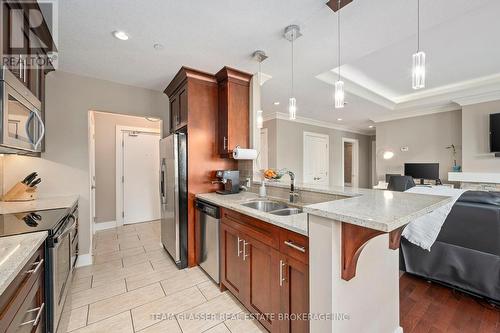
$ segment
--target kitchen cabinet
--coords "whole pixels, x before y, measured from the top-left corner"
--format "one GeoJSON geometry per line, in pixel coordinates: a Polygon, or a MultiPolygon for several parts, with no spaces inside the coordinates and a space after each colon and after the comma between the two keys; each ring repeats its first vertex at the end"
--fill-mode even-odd
{"type": "Polygon", "coordinates": [[[43,244],[31,258],[18,275],[11,283],[0,297],[0,332],[45,332],[46,320],[46,307],[44,293],[44,278],[45,274],[44,265],[45,261],[44,256],[44,244],[43,244]]]}
{"type": "Polygon", "coordinates": [[[220,155],[227,156],[231,154],[234,148],[238,146],[242,148],[249,148],[249,128],[250,86],[251,74],[239,71],[228,67],[225,67],[216,74],[218,85],[218,99],[219,103],[218,110],[218,150],[220,155]]]}
{"type": "Polygon", "coordinates": [[[170,98],[170,132],[173,133],[187,125],[188,115],[188,111],[187,86],[183,84],[170,98]]]}
{"type": "Polygon", "coordinates": [[[198,249],[199,243],[197,242],[200,238],[196,220],[195,198],[197,193],[215,192],[218,188],[218,184],[213,184],[210,180],[215,179],[215,170],[234,170],[237,166],[235,161],[220,156],[216,148],[217,136],[218,88],[217,81],[214,75],[186,67],[182,67],[163,92],[169,97],[170,108],[169,113],[169,132],[175,132],[182,128],[187,135],[187,213],[188,217],[187,228],[187,245],[188,267],[197,266],[199,253],[198,249]]]}
{"type": "Polygon", "coordinates": [[[262,325],[271,332],[292,332],[303,333],[309,331],[309,323],[307,319],[309,304],[308,241],[307,237],[227,209],[223,209],[221,221],[221,288],[226,288],[237,297],[248,310],[253,313],[262,325]]]}

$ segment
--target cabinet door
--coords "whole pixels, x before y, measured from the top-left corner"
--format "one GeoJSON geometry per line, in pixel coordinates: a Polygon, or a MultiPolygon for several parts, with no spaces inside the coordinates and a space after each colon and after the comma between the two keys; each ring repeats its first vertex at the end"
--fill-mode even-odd
{"type": "Polygon", "coordinates": [[[220,155],[225,155],[229,153],[228,142],[228,89],[228,85],[227,81],[223,81],[225,82],[219,83],[218,91],[218,101],[219,105],[218,118],[218,151],[220,155]]]}
{"type": "Polygon", "coordinates": [[[171,99],[170,104],[170,132],[173,133],[177,128],[179,121],[179,102],[178,95],[174,95],[171,99]]]}
{"type": "Polygon", "coordinates": [[[6,331],[6,333],[17,332],[15,333],[32,332],[43,332],[45,327],[45,311],[43,281],[43,270],[32,287],[29,293],[12,321],[6,331]]]}
{"type": "Polygon", "coordinates": [[[305,333],[309,332],[309,322],[306,317],[309,311],[309,270],[308,266],[301,262],[288,256],[280,255],[280,264],[282,281],[280,285],[281,312],[280,333],[305,333]]]}
{"type": "Polygon", "coordinates": [[[187,125],[188,117],[188,103],[187,88],[186,90],[185,88],[180,91],[178,96],[179,104],[179,119],[178,126],[179,128],[184,126],[187,125]]]}
{"type": "Polygon", "coordinates": [[[245,296],[244,304],[250,312],[256,315],[256,317],[265,328],[271,332],[279,332],[279,322],[277,316],[280,310],[279,276],[279,252],[267,245],[245,235],[244,240],[242,245],[243,249],[244,273],[245,285],[247,288],[247,293],[245,296]]]}
{"type": "Polygon", "coordinates": [[[29,72],[26,65],[28,60],[26,58],[29,52],[29,38],[25,31],[28,31],[28,23],[25,21],[23,13],[20,9],[11,8],[9,4],[4,4],[4,16],[7,20],[5,23],[6,32],[4,36],[5,40],[4,41],[4,48],[7,54],[11,55],[13,57],[11,61],[7,63],[7,66],[10,70],[21,82],[27,86],[29,85],[29,72]]]}
{"type": "Polygon", "coordinates": [[[221,223],[221,235],[220,239],[221,253],[221,283],[234,294],[237,298],[241,300],[244,294],[244,288],[242,270],[243,269],[242,248],[243,239],[238,232],[224,223],[221,223]]]}

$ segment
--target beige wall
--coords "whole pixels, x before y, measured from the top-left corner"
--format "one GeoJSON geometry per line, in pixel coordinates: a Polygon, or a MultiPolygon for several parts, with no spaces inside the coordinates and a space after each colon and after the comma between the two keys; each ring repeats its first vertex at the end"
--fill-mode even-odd
{"type": "Polygon", "coordinates": [[[128,126],[144,128],[160,129],[161,123],[149,121],[143,117],[135,117],[110,113],[95,112],[95,160],[96,192],[96,223],[116,221],[116,126],[128,126]]]}
{"type": "Polygon", "coordinates": [[[351,138],[359,140],[359,187],[369,187],[371,180],[371,136],[300,123],[281,119],[274,119],[269,121],[264,122],[264,127],[268,127],[269,143],[269,166],[277,169],[286,168],[294,172],[298,183],[302,182],[303,176],[303,132],[311,132],[329,135],[330,147],[330,185],[343,185],[342,172],[342,137],[351,138]],[[272,151],[276,155],[271,155],[272,151]]]}
{"type": "Polygon", "coordinates": [[[462,121],[461,110],[455,111],[377,123],[376,132],[376,164],[377,179],[384,180],[386,173],[404,173],[404,162],[425,163],[437,162],[440,163],[440,178],[447,181],[447,174],[450,170],[453,162],[450,151],[444,147],[454,144],[459,147],[457,163],[461,164],[462,121]],[[383,151],[390,150],[395,153],[394,157],[389,160],[383,160],[383,151]],[[409,151],[405,152],[401,152],[401,147],[408,147],[409,151]]]}
{"type": "Polygon", "coordinates": [[[500,113],[500,101],[489,102],[466,106],[462,107],[462,122],[463,126],[462,130],[463,146],[463,171],[470,172],[492,172],[490,173],[500,172],[500,158],[496,158],[489,151],[489,113],[500,113]]]}
{"type": "Polygon", "coordinates": [[[4,188],[8,188],[32,171],[37,171],[44,180],[39,187],[40,195],[46,197],[52,196],[78,194],[80,198],[80,254],[86,254],[90,252],[91,244],[91,231],[89,197],[88,113],[91,109],[125,114],[161,117],[167,125],[168,101],[166,96],[159,92],[76,75],[57,71],[47,75],[46,100],[46,151],[41,158],[36,158],[17,156],[5,156],[4,188]]]}

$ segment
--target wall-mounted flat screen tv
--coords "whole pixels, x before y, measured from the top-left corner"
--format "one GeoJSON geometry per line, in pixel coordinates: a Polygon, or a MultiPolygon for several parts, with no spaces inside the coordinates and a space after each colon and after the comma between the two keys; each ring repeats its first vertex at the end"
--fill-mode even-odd
{"type": "Polygon", "coordinates": [[[490,114],[490,151],[494,153],[499,153],[500,151],[500,113],[495,113],[497,114],[490,114]]]}

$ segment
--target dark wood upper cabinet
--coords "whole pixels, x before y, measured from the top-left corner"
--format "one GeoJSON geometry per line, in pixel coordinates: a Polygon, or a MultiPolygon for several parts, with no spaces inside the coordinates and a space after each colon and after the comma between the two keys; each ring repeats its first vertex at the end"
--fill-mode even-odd
{"type": "Polygon", "coordinates": [[[216,74],[218,85],[218,98],[219,104],[218,111],[218,150],[220,155],[226,156],[232,153],[233,149],[237,146],[244,148],[249,148],[249,128],[250,86],[250,82],[252,75],[244,72],[227,67],[225,67],[216,74]]]}

